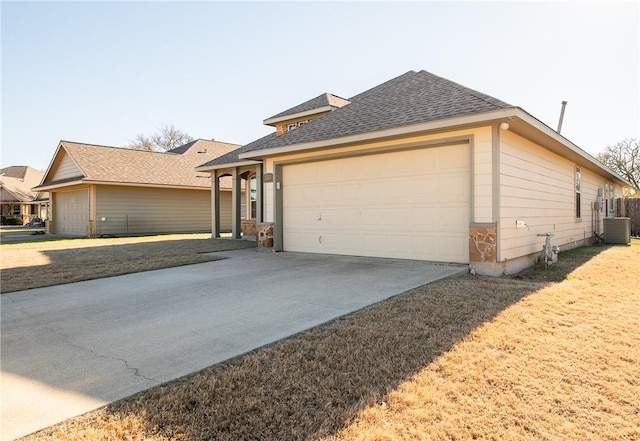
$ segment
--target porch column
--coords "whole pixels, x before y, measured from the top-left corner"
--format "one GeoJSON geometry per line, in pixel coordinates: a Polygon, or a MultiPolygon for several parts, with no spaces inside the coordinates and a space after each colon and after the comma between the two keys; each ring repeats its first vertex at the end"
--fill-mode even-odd
{"type": "Polygon", "coordinates": [[[256,224],[264,221],[263,216],[263,185],[262,181],[263,175],[263,164],[261,163],[256,166],[256,224]]]}
{"type": "Polygon", "coordinates": [[[234,167],[232,173],[232,238],[237,239],[241,239],[241,177],[238,167],[234,167]]]}
{"type": "Polygon", "coordinates": [[[211,199],[212,219],[212,238],[220,238],[220,186],[218,172],[217,170],[214,170],[211,175],[212,183],[211,199]]]}

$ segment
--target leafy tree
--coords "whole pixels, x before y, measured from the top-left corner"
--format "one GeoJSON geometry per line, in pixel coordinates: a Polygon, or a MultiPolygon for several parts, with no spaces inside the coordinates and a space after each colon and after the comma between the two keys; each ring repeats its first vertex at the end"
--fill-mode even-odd
{"type": "Polygon", "coordinates": [[[152,151],[170,151],[178,147],[194,140],[190,135],[177,129],[171,124],[164,124],[159,127],[157,132],[149,137],[142,134],[138,134],[135,139],[131,141],[127,147],[137,150],[152,151]]]}
{"type": "Polygon", "coordinates": [[[633,138],[628,138],[616,143],[615,145],[607,147],[604,152],[597,155],[598,160],[632,184],[637,192],[640,190],[640,140],[633,138]]]}

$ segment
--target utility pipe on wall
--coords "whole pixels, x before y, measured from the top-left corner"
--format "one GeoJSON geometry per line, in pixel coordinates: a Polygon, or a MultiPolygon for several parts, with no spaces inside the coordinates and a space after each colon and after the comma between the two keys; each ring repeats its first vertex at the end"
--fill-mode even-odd
{"type": "Polygon", "coordinates": [[[561,105],[562,104],[560,116],[558,126],[557,132],[560,133],[561,131],[563,120],[565,110],[566,104],[567,106],[567,101],[562,101],[561,105]]]}

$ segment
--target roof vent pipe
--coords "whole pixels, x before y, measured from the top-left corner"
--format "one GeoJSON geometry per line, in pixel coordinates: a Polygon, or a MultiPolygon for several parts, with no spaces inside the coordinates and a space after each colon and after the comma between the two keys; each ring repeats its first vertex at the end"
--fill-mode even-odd
{"type": "Polygon", "coordinates": [[[564,115],[566,104],[567,106],[567,101],[562,101],[561,105],[562,104],[560,116],[558,126],[557,132],[560,133],[561,131],[564,115]]]}

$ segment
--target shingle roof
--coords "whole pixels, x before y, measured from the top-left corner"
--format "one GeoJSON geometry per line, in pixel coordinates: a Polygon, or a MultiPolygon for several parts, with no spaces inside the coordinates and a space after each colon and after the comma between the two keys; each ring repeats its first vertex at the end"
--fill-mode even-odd
{"type": "MultiPolygon", "coordinates": [[[[84,176],[77,180],[83,180],[110,183],[123,183],[168,186],[210,188],[210,181],[207,176],[195,171],[195,167],[204,161],[213,159],[238,147],[239,145],[206,140],[197,140],[177,148],[170,152],[157,152],[141,151],[123,148],[87,144],[65,141],[61,141],[60,145],[73,159],[84,176]]],[[[44,182],[43,185],[55,184],[55,182],[44,182]]]]}
{"type": "Polygon", "coordinates": [[[324,93],[312,99],[277,114],[265,120],[266,121],[312,110],[328,106],[339,108],[345,106],[351,102],[345,99],[329,93],[324,93]]]}
{"type": "Polygon", "coordinates": [[[201,166],[222,165],[239,161],[238,154],[273,148],[323,140],[404,126],[447,118],[514,107],[510,104],[425,71],[410,71],[348,99],[350,103],[281,136],[268,135],[201,166]]]}
{"type": "Polygon", "coordinates": [[[36,200],[37,196],[37,192],[32,191],[31,188],[37,185],[43,177],[44,173],[30,166],[11,166],[0,169],[0,186],[9,192],[20,202],[32,202],[36,200]]]}

